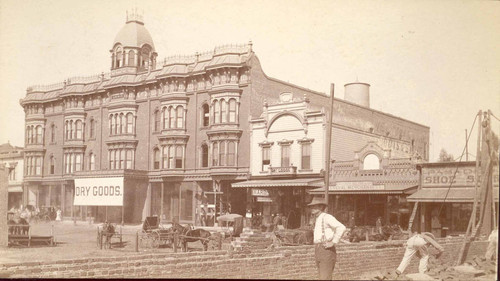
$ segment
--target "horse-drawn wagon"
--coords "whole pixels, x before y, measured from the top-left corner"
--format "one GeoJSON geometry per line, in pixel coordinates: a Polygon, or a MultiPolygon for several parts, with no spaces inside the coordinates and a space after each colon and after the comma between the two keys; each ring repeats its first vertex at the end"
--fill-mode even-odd
{"type": "Polygon", "coordinates": [[[139,242],[142,248],[158,248],[162,245],[172,246],[174,240],[174,232],[172,228],[167,228],[163,227],[160,223],[160,218],[155,216],[151,216],[153,217],[148,217],[144,220],[139,238],[139,242]]]}
{"type": "Polygon", "coordinates": [[[119,240],[119,244],[123,246],[123,244],[121,228],[119,233],[116,232],[116,226],[113,224],[106,221],[103,225],[99,227],[98,225],[97,230],[97,244],[98,248],[102,249],[103,247],[106,249],[111,249],[112,245],[112,239],[116,239],[119,240]]]}

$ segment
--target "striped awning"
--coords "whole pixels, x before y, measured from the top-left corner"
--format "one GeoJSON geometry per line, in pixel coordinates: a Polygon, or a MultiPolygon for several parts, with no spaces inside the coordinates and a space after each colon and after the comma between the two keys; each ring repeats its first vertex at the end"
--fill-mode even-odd
{"type": "Polygon", "coordinates": [[[235,183],[231,184],[233,188],[254,188],[277,187],[317,187],[323,185],[323,179],[313,178],[301,178],[299,179],[285,179],[275,180],[271,179],[263,180],[253,180],[235,183]]]}
{"type": "MultiPolygon", "coordinates": [[[[330,186],[328,193],[333,195],[337,195],[368,194],[410,194],[416,190],[418,186],[412,185],[411,186],[405,185],[399,186],[383,186],[383,188],[369,189],[336,189],[335,186],[330,186]]],[[[311,190],[309,190],[308,193],[313,194],[324,194],[325,192],[324,186],[320,188],[318,188],[311,190]]]]}

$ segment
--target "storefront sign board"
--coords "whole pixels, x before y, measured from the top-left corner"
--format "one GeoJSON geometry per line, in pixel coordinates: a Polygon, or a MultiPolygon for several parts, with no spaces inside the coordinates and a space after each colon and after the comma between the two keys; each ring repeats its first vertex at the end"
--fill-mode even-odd
{"type": "Polygon", "coordinates": [[[111,177],[109,178],[89,178],[75,179],[74,206],[123,206],[124,182],[124,177],[111,177]]]}
{"type": "Polygon", "coordinates": [[[259,202],[272,202],[272,199],[269,197],[256,197],[256,201],[259,202]]]}
{"type": "Polygon", "coordinates": [[[330,186],[329,190],[384,190],[385,186],[383,184],[379,185],[375,185],[371,182],[337,182],[335,186],[330,186]]]}
{"type": "MultiPolygon", "coordinates": [[[[443,167],[423,167],[422,172],[422,187],[449,187],[450,185],[454,186],[467,187],[474,187],[476,181],[475,176],[475,166],[459,166],[457,169],[456,165],[450,164],[449,166],[443,167]]],[[[498,167],[497,165],[494,169],[493,182],[493,186],[498,186],[498,167]]],[[[479,174],[479,179],[481,176],[479,174]]]]}
{"type": "Polygon", "coordinates": [[[252,191],[252,196],[269,196],[269,191],[264,189],[257,189],[253,188],[252,191]]]}

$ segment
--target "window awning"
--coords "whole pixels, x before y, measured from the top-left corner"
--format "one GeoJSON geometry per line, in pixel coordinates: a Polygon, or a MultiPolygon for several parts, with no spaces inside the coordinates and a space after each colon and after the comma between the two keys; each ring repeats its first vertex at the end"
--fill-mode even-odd
{"type": "MultiPolygon", "coordinates": [[[[382,184],[375,188],[369,188],[363,189],[357,188],[353,189],[345,188],[344,187],[340,188],[336,186],[330,186],[328,193],[333,195],[354,194],[411,194],[416,190],[418,186],[414,185],[390,185],[386,184],[386,185],[382,184]]],[[[324,194],[325,190],[323,186],[312,190],[309,190],[308,193],[313,194],[324,194]]]]}
{"type": "Polygon", "coordinates": [[[275,180],[271,179],[263,180],[252,180],[243,182],[233,183],[232,186],[234,188],[256,188],[279,187],[311,187],[311,188],[320,186],[324,184],[324,180],[316,178],[302,178],[298,179],[285,179],[275,180]]]}
{"type": "MultiPolygon", "coordinates": [[[[428,188],[423,188],[419,190],[406,199],[410,202],[440,202],[461,203],[459,202],[472,203],[474,200],[474,188],[449,188],[451,189],[440,187],[428,188]]],[[[498,189],[495,187],[494,194],[495,201],[498,201],[498,189]]]]}
{"type": "Polygon", "coordinates": [[[13,193],[17,192],[21,192],[22,194],[23,190],[22,186],[8,186],[8,192],[12,192],[13,193]]]}

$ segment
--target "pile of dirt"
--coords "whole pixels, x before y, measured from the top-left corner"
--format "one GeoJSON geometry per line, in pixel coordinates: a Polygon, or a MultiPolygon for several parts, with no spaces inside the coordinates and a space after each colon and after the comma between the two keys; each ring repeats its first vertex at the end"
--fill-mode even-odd
{"type": "MultiPolygon", "coordinates": [[[[430,270],[425,274],[427,275],[435,280],[482,280],[486,277],[491,276],[496,276],[496,271],[497,265],[496,261],[487,260],[483,257],[474,256],[471,260],[460,266],[456,266],[451,262],[445,263],[432,258],[429,264],[430,270]]],[[[369,280],[413,280],[411,274],[406,275],[404,274],[398,276],[394,270],[391,271],[381,272],[375,272],[361,276],[362,279],[369,280]]]]}

